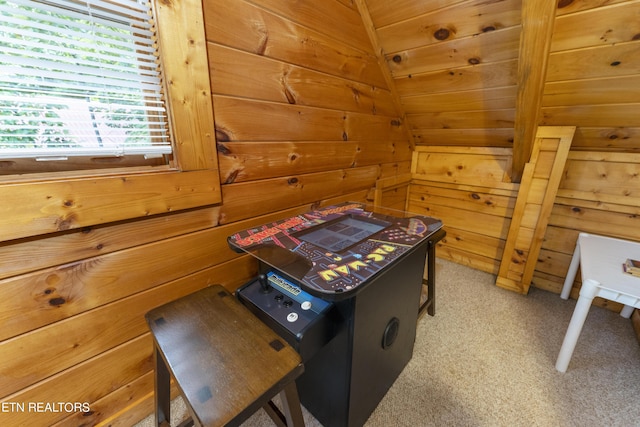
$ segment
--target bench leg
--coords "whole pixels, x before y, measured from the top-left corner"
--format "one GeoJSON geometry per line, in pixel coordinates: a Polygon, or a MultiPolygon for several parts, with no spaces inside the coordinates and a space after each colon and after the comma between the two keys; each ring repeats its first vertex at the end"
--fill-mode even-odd
{"type": "Polygon", "coordinates": [[[156,426],[161,427],[170,426],[170,374],[167,367],[164,362],[157,346],[154,346],[155,376],[154,375],[155,385],[155,406],[156,426]]]}
{"type": "Polygon", "coordinates": [[[298,396],[298,390],[295,382],[291,382],[279,393],[282,404],[282,411],[270,400],[267,404],[262,407],[269,416],[278,427],[304,427],[304,418],[302,415],[302,409],[300,405],[300,399],[298,396]]]}
{"type": "Polygon", "coordinates": [[[284,416],[277,406],[270,400],[268,403],[263,406],[263,408],[267,414],[272,420],[277,427],[287,427],[286,420],[284,416]]]}
{"type": "Polygon", "coordinates": [[[279,394],[282,403],[284,414],[271,400],[262,407],[278,427],[304,427],[304,421],[298,394],[295,382],[290,382],[279,394]]]}
{"type": "Polygon", "coordinates": [[[288,427],[304,427],[304,421],[295,381],[291,381],[280,393],[280,397],[283,405],[284,412],[288,427]]]}

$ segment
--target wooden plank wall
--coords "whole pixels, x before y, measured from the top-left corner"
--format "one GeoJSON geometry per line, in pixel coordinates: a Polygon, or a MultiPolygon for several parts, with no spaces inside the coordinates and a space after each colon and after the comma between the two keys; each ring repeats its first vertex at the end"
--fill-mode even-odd
{"type": "Polygon", "coordinates": [[[406,211],[407,209],[408,195],[412,177],[410,173],[399,175],[377,180],[374,196],[374,205],[377,209],[383,207],[398,211],[406,211]]]}
{"type": "MultiPolygon", "coordinates": [[[[584,151],[572,151],[569,155],[563,178],[561,182],[552,212],[533,280],[534,286],[559,293],[562,287],[579,232],[584,232],[640,241],[640,154],[584,151]]],[[[577,280],[571,295],[576,298],[580,286],[577,280]]],[[[620,307],[601,300],[602,305],[610,305],[617,311],[620,307]]]]}
{"type": "Polygon", "coordinates": [[[636,152],[640,150],[640,36],[640,3],[636,0],[621,0],[611,1],[600,0],[596,1],[561,1],[557,10],[543,97],[541,125],[574,125],[578,128],[572,145],[574,150],[636,152]]]}
{"type": "Polygon", "coordinates": [[[511,168],[511,150],[507,148],[440,146],[428,147],[418,146],[414,154],[412,169],[412,179],[409,195],[408,210],[443,219],[447,235],[438,245],[438,256],[488,272],[497,274],[517,196],[519,185],[508,182],[508,172],[511,168]]]}
{"type": "Polygon", "coordinates": [[[406,135],[356,7],[347,2],[310,2],[302,7],[277,0],[258,0],[250,2],[225,0],[205,3],[205,19],[209,47],[217,135],[224,203],[222,217],[224,223],[318,199],[318,194],[334,197],[373,187],[377,178],[409,171],[411,151],[406,135]]]}
{"type": "MultiPolygon", "coordinates": [[[[510,150],[496,148],[417,147],[414,157],[412,180],[410,185],[408,210],[444,219],[447,236],[439,244],[437,256],[498,275],[506,240],[519,188],[518,184],[505,183],[501,177],[509,170],[510,150]]],[[[573,150],[569,153],[533,275],[532,286],[560,294],[579,231],[640,241],[640,154],[584,151],[573,150]]],[[[594,304],[616,310],[621,309],[620,305],[598,298],[594,304]]],[[[576,299],[580,285],[577,280],[571,295],[576,299]]]]}
{"type": "Polygon", "coordinates": [[[366,0],[387,64],[390,69],[416,145],[479,146],[512,147],[514,131],[521,15],[521,0],[486,1],[482,0],[418,1],[414,0],[366,0]]]}
{"type": "MultiPolygon", "coordinates": [[[[129,426],[153,412],[151,344],[143,314],[153,307],[215,282],[232,290],[248,280],[257,270],[254,261],[229,250],[225,238],[235,231],[331,203],[349,200],[372,200],[376,180],[410,172],[411,147],[357,10],[349,0],[290,2],[270,0],[204,0],[204,15],[223,202],[217,205],[151,215],[141,209],[136,218],[114,221],[106,219],[94,226],[6,240],[0,244],[0,399],[4,404],[36,402],[87,402],[92,410],[88,413],[9,411],[0,413],[1,425],[96,425],[129,426]]],[[[190,100],[173,98],[173,108],[189,108],[190,100]]],[[[180,10],[186,0],[165,3],[180,10]]],[[[176,85],[193,75],[174,75],[176,85]]],[[[31,184],[24,182],[22,194],[29,194],[31,184]]],[[[189,41],[189,33],[173,35],[189,41]]],[[[196,15],[188,22],[203,22],[196,15]]]]}
{"type": "MultiPolygon", "coordinates": [[[[638,240],[638,171],[640,164],[640,39],[640,2],[636,0],[595,0],[591,1],[558,1],[544,85],[539,125],[576,126],[575,135],[531,285],[559,292],[579,230],[638,240]],[[616,186],[630,195],[611,200],[609,195],[616,186]],[[606,193],[599,190],[603,185],[610,187],[606,193]]],[[[421,2],[410,0],[366,0],[416,144],[416,155],[420,162],[438,146],[447,151],[458,145],[457,157],[463,154],[466,147],[505,147],[505,157],[511,154],[515,113],[518,47],[522,15],[521,2],[506,0],[483,2],[471,0],[421,2]]],[[[500,231],[510,218],[515,187],[506,195],[503,181],[485,179],[490,170],[478,171],[476,182],[452,183],[453,170],[431,170],[429,176],[415,175],[410,190],[410,202],[441,215],[450,231],[440,251],[441,256],[497,274],[504,236],[500,231]],[[497,211],[495,206],[481,204],[484,196],[506,197],[505,216],[486,214],[497,211]]],[[[439,156],[438,161],[451,160],[439,156]]]]}
{"type": "MultiPolygon", "coordinates": [[[[444,145],[513,147],[518,71],[519,44],[523,14],[521,0],[499,0],[488,2],[479,0],[424,1],[408,0],[365,0],[385,58],[390,70],[416,145],[444,145]]],[[[637,150],[640,145],[640,27],[639,0],[558,1],[546,72],[539,125],[578,126],[573,145],[594,150],[637,150]]],[[[521,120],[534,120],[525,116],[521,120]]]]}

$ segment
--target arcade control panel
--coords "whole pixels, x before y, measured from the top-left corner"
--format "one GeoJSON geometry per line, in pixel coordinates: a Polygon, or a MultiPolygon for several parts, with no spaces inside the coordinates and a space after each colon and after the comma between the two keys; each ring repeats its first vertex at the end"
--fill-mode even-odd
{"type": "Polygon", "coordinates": [[[333,303],[323,300],[304,291],[298,286],[275,272],[270,271],[265,274],[261,274],[254,280],[239,288],[236,292],[237,298],[257,316],[274,330],[298,351],[304,361],[308,360],[336,334],[337,326],[336,320],[337,314],[333,303]]]}

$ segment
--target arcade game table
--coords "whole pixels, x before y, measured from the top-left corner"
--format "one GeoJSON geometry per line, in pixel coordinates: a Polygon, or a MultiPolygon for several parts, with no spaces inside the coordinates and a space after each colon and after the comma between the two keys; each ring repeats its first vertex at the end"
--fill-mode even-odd
{"type": "Polygon", "coordinates": [[[416,334],[416,325],[420,311],[425,261],[428,255],[429,314],[434,314],[435,268],[435,244],[445,236],[441,221],[430,217],[353,202],[342,204],[320,208],[309,212],[238,232],[228,238],[228,245],[236,251],[251,254],[259,261],[259,276],[237,290],[237,296],[248,308],[294,347],[301,354],[306,370],[296,381],[302,404],[325,426],[362,426],[411,358],[416,334]]]}

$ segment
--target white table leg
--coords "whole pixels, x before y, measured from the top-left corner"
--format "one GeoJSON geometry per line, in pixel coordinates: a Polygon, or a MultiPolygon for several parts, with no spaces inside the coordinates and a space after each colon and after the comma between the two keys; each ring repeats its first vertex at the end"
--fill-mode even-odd
{"type": "Polygon", "coordinates": [[[562,290],[561,294],[561,298],[567,300],[569,297],[572,286],[575,279],[580,261],[580,242],[579,238],[578,238],[572,259],[568,270],[562,290]]]}
{"type": "Polygon", "coordinates": [[[564,338],[556,363],[556,369],[560,372],[566,372],[578,339],[587,316],[593,300],[596,295],[599,283],[592,280],[587,279],[583,281],[578,300],[564,338]]]}
{"type": "Polygon", "coordinates": [[[625,305],[621,311],[619,315],[625,318],[630,318],[634,310],[634,308],[633,306],[625,305]]]}

